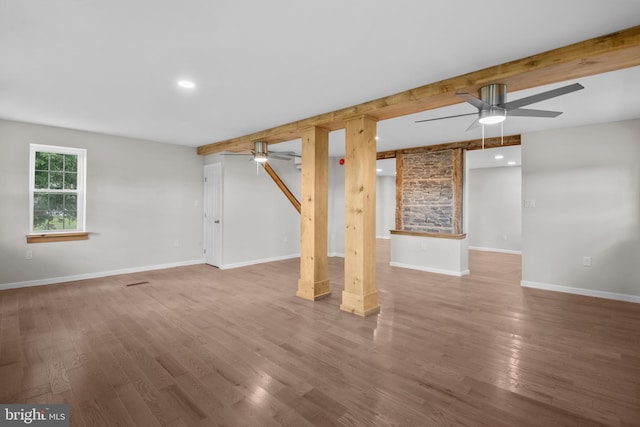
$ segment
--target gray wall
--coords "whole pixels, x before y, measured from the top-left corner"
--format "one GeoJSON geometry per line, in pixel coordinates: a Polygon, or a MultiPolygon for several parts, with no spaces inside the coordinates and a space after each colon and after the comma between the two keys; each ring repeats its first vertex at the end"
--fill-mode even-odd
{"type": "Polygon", "coordinates": [[[20,285],[54,281],[58,278],[87,277],[108,273],[201,262],[202,258],[202,160],[192,148],[51,127],[6,121],[0,121],[0,143],[3,153],[0,157],[0,286],[9,284],[20,285]],[[87,231],[92,232],[88,241],[30,244],[24,242],[29,229],[28,199],[29,143],[87,148],[87,231]],[[33,259],[25,260],[26,250],[32,251],[33,259]]]}
{"type": "MultiPolygon", "coordinates": [[[[248,161],[249,156],[223,155],[211,155],[204,160],[206,164],[220,162],[223,166],[223,218],[222,227],[223,239],[222,268],[234,267],[272,260],[299,256],[300,232],[300,220],[299,215],[268,175],[263,171],[256,173],[255,163],[248,161]]],[[[328,230],[328,252],[330,256],[344,256],[344,166],[339,165],[339,157],[330,157],[329,162],[328,230]]],[[[389,236],[388,230],[394,228],[395,218],[395,177],[377,177],[377,236],[389,236]]],[[[269,160],[272,166],[291,191],[300,199],[301,181],[301,174],[290,161],[269,160]]]]}
{"type": "Polygon", "coordinates": [[[640,303],[640,127],[640,120],[634,120],[528,134],[522,136],[522,199],[535,201],[535,207],[523,207],[523,285],[570,291],[612,297],[629,296],[640,303]],[[592,267],[583,266],[584,256],[591,257],[592,267]]]}
{"type": "MultiPolygon", "coordinates": [[[[299,256],[300,246],[300,217],[297,211],[261,166],[257,170],[256,163],[251,161],[249,156],[225,155],[206,156],[205,163],[209,164],[218,162],[222,163],[223,177],[222,258],[221,268],[230,268],[299,256]]],[[[270,159],[270,164],[290,190],[300,199],[301,175],[292,161],[270,159]]]]}
{"type": "MultiPolygon", "coordinates": [[[[328,251],[330,256],[344,256],[344,227],[345,205],[344,200],[345,166],[339,164],[340,157],[330,157],[329,162],[329,190],[328,219],[328,251]]],[[[390,230],[395,228],[395,216],[396,198],[395,177],[389,176],[377,176],[376,181],[376,237],[381,238],[390,238],[390,230]]]]}
{"type": "Polygon", "coordinates": [[[344,220],[345,214],[345,167],[339,164],[340,157],[329,157],[329,192],[328,215],[328,251],[330,256],[344,256],[344,230],[345,224],[344,220]]]}
{"type": "Polygon", "coordinates": [[[468,196],[466,210],[468,221],[467,235],[470,249],[480,249],[519,253],[521,249],[521,167],[517,166],[506,167],[469,169],[467,178],[468,196]]]}
{"type": "Polygon", "coordinates": [[[377,176],[376,184],[376,234],[378,238],[390,238],[390,230],[395,229],[396,188],[396,181],[395,176],[377,176]]]}

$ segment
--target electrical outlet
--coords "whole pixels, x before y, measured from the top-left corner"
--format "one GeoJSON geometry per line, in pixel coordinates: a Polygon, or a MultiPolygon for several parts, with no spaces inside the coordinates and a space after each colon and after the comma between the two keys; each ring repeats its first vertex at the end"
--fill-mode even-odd
{"type": "Polygon", "coordinates": [[[583,259],[583,266],[587,267],[591,267],[591,257],[587,256],[584,256],[583,259]]]}
{"type": "Polygon", "coordinates": [[[33,258],[33,255],[31,250],[27,250],[26,252],[25,259],[28,259],[29,260],[33,258]]]}

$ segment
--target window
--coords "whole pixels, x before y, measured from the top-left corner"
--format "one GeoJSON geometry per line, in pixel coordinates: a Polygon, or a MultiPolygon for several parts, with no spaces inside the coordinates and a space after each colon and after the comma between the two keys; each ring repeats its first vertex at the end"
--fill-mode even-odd
{"type": "Polygon", "coordinates": [[[36,233],[41,235],[70,232],[85,232],[85,187],[86,165],[86,149],[81,149],[30,144],[30,233],[36,233]]]}

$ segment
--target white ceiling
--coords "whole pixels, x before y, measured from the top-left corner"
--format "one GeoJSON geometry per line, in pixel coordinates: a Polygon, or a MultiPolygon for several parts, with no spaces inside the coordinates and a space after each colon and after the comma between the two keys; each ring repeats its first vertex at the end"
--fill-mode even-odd
{"type": "MultiPolygon", "coordinates": [[[[184,0],[179,2],[150,0],[0,0],[0,118],[65,127],[186,145],[193,147],[243,135],[355,104],[637,25],[640,12],[639,0],[543,0],[520,2],[509,0],[459,0],[451,1],[397,0],[308,1],[294,0],[184,0]],[[176,87],[177,79],[190,78],[198,85],[192,92],[176,87]]],[[[555,119],[510,118],[506,121],[505,135],[594,122],[640,117],[640,102],[636,101],[640,82],[640,66],[633,69],[578,80],[587,89],[531,107],[563,110],[565,114],[555,119]]],[[[479,131],[464,133],[472,117],[417,124],[413,120],[474,111],[470,105],[463,104],[379,123],[379,150],[479,138],[479,131]]],[[[332,155],[342,154],[341,132],[331,132],[332,155]]],[[[273,151],[296,149],[297,141],[274,146],[273,151]]],[[[548,88],[509,94],[511,100],[548,88]]]]}

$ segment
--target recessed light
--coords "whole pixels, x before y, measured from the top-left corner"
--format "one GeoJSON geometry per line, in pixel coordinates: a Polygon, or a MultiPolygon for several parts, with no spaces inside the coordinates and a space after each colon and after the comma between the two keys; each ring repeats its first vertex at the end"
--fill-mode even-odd
{"type": "Polygon", "coordinates": [[[504,158],[504,156],[502,155],[496,155],[494,158],[494,159],[499,160],[504,158]]]}
{"type": "Polygon", "coordinates": [[[516,162],[514,161],[510,161],[509,160],[508,165],[516,165],[516,162]]]}
{"type": "Polygon", "coordinates": [[[379,140],[379,137],[377,136],[375,136],[375,140],[379,140]]]}
{"type": "Polygon", "coordinates": [[[195,88],[195,83],[191,81],[185,80],[181,80],[177,82],[177,85],[182,88],[188,89],[192,89],[195,88]]]}
{"type": "Polygon", "coordinates": [[[384,170],[382,169],[376,169],[377,172],[381,172],[384,170]]]}

